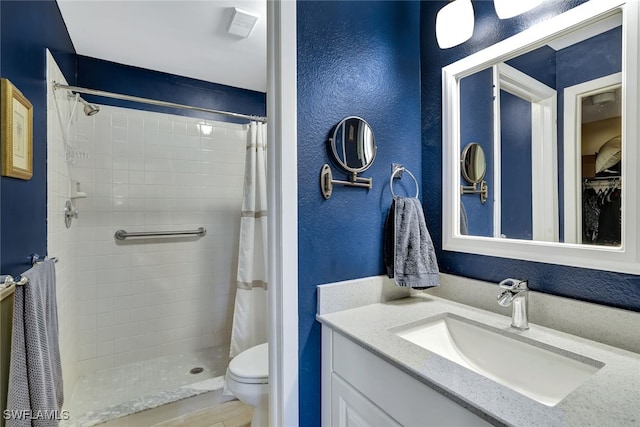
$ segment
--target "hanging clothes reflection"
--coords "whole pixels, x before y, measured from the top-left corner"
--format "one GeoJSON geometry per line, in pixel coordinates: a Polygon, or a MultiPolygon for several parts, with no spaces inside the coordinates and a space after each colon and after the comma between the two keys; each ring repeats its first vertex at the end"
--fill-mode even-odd
{"type": "Polygon", "coordinates": [[[582,243],[589,244],[612,246],[621,246],[621,223],[622,219],[621,210],[621,180],[618,176],[614,178],[599,179],[597,178],[583,180],[583,192],[582,196],[583,204],[583,234],[582,243]]]}

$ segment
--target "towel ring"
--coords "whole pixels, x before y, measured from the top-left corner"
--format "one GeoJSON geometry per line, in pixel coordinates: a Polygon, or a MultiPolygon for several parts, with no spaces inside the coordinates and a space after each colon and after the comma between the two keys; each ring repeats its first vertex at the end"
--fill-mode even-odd
{"type": "Polygon", "coordinates": [[[392,167],[393,170],[391,175],[389,184],[391,193],[393,197],[397,197],[396,196],[393,190],[393,180],[398,174],[398,178],[402,178],[402,173],[405,172],[409,174],[414,181],[416,188],[416,193],[414,198],[418,198],[419,192],[419,188],[417,180],[413,174],[409,170],[402,166],[397,164],[393,164],[392,167]]]}

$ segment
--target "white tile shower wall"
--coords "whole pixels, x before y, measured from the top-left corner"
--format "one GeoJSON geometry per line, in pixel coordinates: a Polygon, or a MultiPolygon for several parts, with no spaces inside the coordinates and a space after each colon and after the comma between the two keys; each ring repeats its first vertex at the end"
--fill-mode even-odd
{"type": "MultiPolygon", "coordinates": [[[[58,257],[59,261],[56,266],[56,286],[58,309],[60,351],[64,376],[64,392],[67,397],[71,396],[79,374],[77,367],[78,337],[77,328],[78,324],[77,309],[77,289],[74,285],[77,281],[76,265],[75,261],[77,254],[75,245],[78,229],[74,227],[67,229],[64,224],[64,204],[69,199],[70,179],[70,171],[66,161],[66,155],[64,142],[65,126],[71,110],[71,103],[65,91],[54,91],[50,89],[47,94],[47,250],[49,255],[58,257]],[[60,116],[64,124],[62,126],[57,107],[60,107],[60,116]],[[57,105],[52,97],[56,95],[57,105]]],[[[65,78],[48,50],[47,52],[47,82],[55,81],[66,84],[65,78]]]]}
{"type": "Polygon", "coordinates": [[[179,352],[197,350],[229,342],[235,289],[235,278],[246,143],[246,125],[207,121],[213,128],[209,135],[201,133],[198,119],[106,106],[101,106],[101,112],[91,117],[80,116],[76,132],[86,136],[88,157],[77,159],[72,169],[81,189],[89,197],[76,200],[80,216],[75,226],[78,234],[77,248],[79,335],[79,371],[83,373],[179,352]],[[201,226],[208,230],[203,238],[168,238],[115,240],[114,233],[119,229],[130,231],[184,230],[195,229],[201,226]]]}

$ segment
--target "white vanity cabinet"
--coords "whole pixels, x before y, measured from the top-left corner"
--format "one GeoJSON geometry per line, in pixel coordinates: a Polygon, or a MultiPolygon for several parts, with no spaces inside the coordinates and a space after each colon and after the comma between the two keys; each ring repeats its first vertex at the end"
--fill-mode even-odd
{"type": "Polygon", "coordinates": [[[365,427],[369,426],[382,427],[400,427],[401,425],[385,412],[357,390],[350,385],[336,373],[331,373],[331,395],[330,400],[331,408],[329,421],[323,419],[323,424],[335,427],[365,427]]]}
{"type": "Polygon", "coordinates": [[[322,330],[322,427],[370,426],[375,427],[398,426],[417,427],[440,426],[472,427],[490,426],[491,424],[350,340],[324,324],[322,330]]]}

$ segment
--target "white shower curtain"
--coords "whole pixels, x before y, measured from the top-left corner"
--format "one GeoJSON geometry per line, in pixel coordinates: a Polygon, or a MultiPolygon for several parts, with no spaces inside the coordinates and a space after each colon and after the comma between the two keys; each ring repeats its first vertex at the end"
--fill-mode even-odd
{"type": "Polygon", "coordinates": [[[243,202],[241,216],[236,295],[230,349],[230,356],[233,357],[248,348],[266,342],[268,334],[267,297],[267,198],[266,177],[266,124],[251,122],[249,126],[247,144],[243,202]]]}

